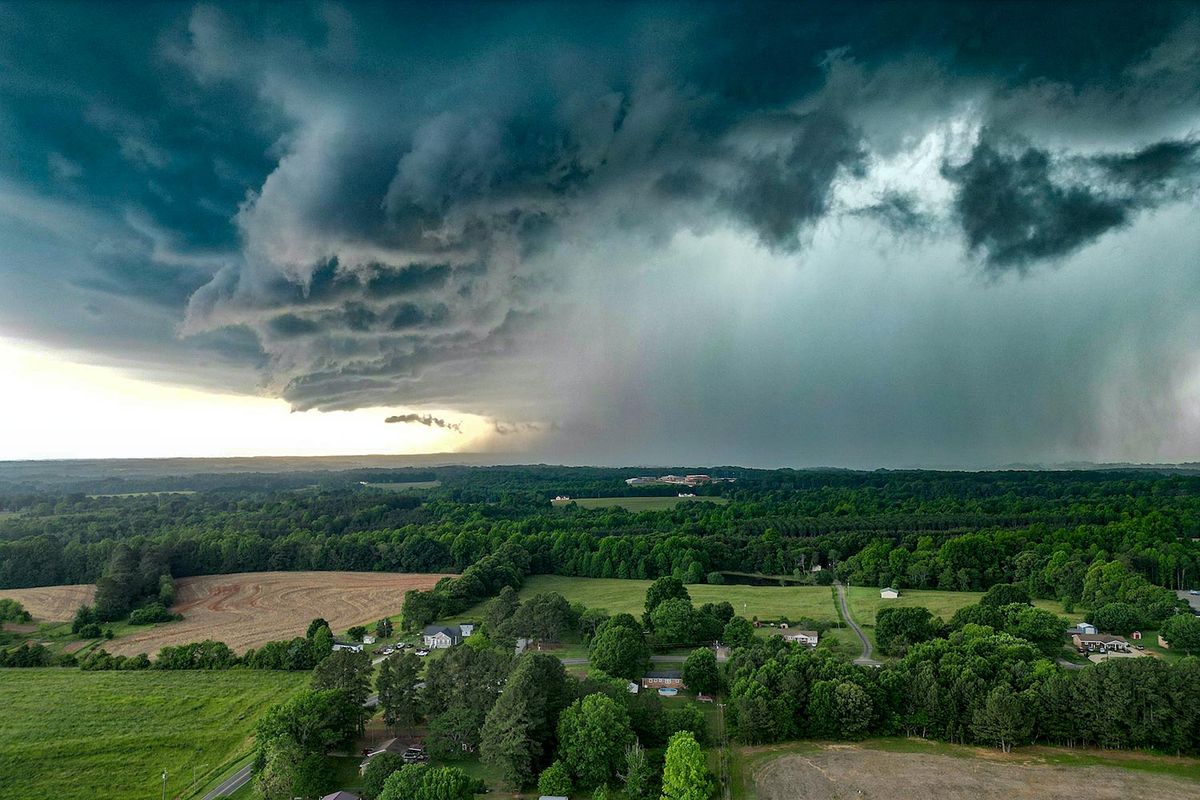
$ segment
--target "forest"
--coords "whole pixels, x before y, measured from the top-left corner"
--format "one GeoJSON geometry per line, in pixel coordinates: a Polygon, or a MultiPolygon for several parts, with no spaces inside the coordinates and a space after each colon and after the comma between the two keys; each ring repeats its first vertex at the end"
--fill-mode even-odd
{"type": "Polygon", "coordinates": [[[113,577],[117,586],[114,614],[169,593],[164,578],[247,571],[323,569],[459,573],[509,544],[528,555],[525,573],[649,579],[671,574],[693,584],[725,571],[827,580],[835,576],[855,584],[979,591],[998,583],[1020,582],[1035,596],[1091,605],[1088,571],[1104,563],[1168,590],[1190,588],[1200,575],[1200,476],[1137,471],[942,473],[711,469],[712,474],[736,479],[697,490],[729,501],[722,505],[692,502],[667,510],[632,513],[618,508],[552,507],[556,495],[595,496],[674,493],[671,487],[628,488],[622,481],[644,470],[548,467],[458,467],[305,475],[316,484],[288,490],[246,488],[259,480],[226,475],[227,484],[188,494],[101,496],[32,487],[0,496],[0,588],[94,582],[113,577]],[[405,482],[420,478],[441,484],[418,492],[375,489],[371,482],[405,482]]]}

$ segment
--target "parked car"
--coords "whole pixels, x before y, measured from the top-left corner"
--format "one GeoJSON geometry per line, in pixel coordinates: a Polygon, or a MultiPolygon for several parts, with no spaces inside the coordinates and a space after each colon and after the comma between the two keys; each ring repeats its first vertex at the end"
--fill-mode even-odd
{"type": "Polygon", "coordinates": [[[1137,650],[1145,650],[1145,646],[1140,644],[1139,644],[1135,646],[1137,650]]]}
{"type": "Polygon", "coordinates": [[[1200,596],[1200,590],[1194,589],[1193,589],[1189,591],[1189,595],[1196,596],[1200,596]]]}
{"type": "Polygon", "coordinates": [[[420,657],[424,657],[430,654],[430,650],[422,648],[415,651],[415,654],[420,657]]]}

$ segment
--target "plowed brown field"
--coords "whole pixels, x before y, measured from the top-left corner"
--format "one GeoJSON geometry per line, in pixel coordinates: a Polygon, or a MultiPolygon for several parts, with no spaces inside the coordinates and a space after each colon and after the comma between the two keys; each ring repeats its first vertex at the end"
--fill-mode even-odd
{"type": "Polygon", "coordinates": [[[136,631],[109,642],[105,648],[115,654],[131,655],[144,652],[152,656],[163,646],[212,639],[221,640],[240,653],[269,641],[304,635],[309,621],[317,616],[326,619],[336,633],[356,624],[365,624],[399,612],[407,589],[429,589],[444,575],[361,572],[262,572],[182,578],[176,582],[176,613],[183,614],[184,620],[136,631]]]}
{"type": "Polygon", "coordinates": [[[95,593],[95,586],[91,584],[82,584],[0,590],[0,599],[13,599],[22,603],[25,608],[38,622],[60,622],[72,620],[77,609],[80,605],[91,603],[95,593]]]}
{"type": "MultiPolygon", "coordinates": [[[[399,613],[407,589],[429,589],[444,575],[365,572],[262,572],[180,578],[176,582],[176,604],[172,610],[183,615],[183,621],[136,629],[103,645],[113,654],[132,655],[143,652],[153,657],[161,647],[209,639],[221,640],[240,653],[274,639],[285,639],[304,634],[310,620],[318,616],[327,620],[335,632],[399,613]]],[[[70,621],[79,605],[92,602],[95,590],[93,584],[2,590],[0,596],[19,600],[38,621],[70,621]]]]}

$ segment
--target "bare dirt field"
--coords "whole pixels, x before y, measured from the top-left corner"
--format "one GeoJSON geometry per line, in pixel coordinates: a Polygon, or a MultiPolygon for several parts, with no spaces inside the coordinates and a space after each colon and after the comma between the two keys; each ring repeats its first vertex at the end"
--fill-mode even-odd
{"type": "Polygon", "coordinates": [[[356,624],[365,624],[399,612],[407,589],[429,589],[444,575],[359,572],[261,572],[181,578],[176,583],[176,604],[172,610],[185,616],[182,621],[157,625],[143,630],[135,630],[104,645],[113,654],[133,655],[142,652],[154,656],[161,647],[210,639],[221,640],[240,653],[269,641],[304,635],[309,621],[317,616],[326,619],[336,633],[356,624]]]}
{"type": "Polygon", "coordinates": [[[79,606],[91,603],[95,592],[95,586],[91,584],[80,584],[0,590],[0,599],[12,599],[20,602],[35,620],[42,622],[62,622],[71,620],[79,606]]]}
{"type": "Polygon", "coordinates": [[[1008,757],[980,750],[978,758],[915,752],[886,752],[851,746],[831,746],[811,753],[784,755],[763,764],[753,773],[758,800],[839,800],[879,798],[889,800],[1075,800],[1084,795],[1090,800],[1125,800],[1136,797],[1152,797],[1156,800],[1193,800],[1200,795],[1200,784],[1183,779],[1115,767],[1022,763],[1017,754],[1008,757]]]}

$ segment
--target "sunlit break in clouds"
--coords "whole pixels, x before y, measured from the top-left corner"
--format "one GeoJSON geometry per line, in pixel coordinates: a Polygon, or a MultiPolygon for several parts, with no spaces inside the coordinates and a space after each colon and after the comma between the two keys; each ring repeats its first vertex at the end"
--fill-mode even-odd
{"type": "MultiPolygon", "coordinates": [[[[86,364],[137,383],[164,422],[152,432],[131,419],[123,442],[79,437],[69,455],[135,455],[189,418],[203,453],[491,451],[530,460],[612,463],[883,466],[1198,460],[1200,446],[1200,10],[1187,3],[501,4],[0,4],[0,339],[26,370],[3,424],[23,432],[0,440],[0,458],[45,457],[36,435],[54,436],[66,408],[53,377],[86,364]],[[286,429],[178,413],[204,401],[231,408],[263,403],[291,411],[286,429]],[[361,434],[317,435],[348,414],[365,426],[361,434]]],[[[86,396],[72,398],[77,415],[90,415],[86,396]]]]}

